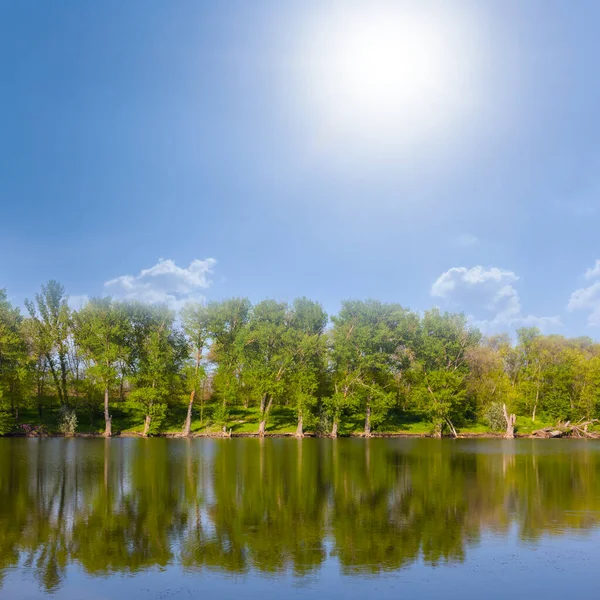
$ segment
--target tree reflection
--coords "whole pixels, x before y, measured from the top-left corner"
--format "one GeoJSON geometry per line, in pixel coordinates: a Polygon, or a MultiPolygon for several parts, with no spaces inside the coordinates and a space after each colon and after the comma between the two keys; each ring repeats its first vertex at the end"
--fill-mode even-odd
{"type": "Polygon", "coordinates": [[[15,567],[27,569],[48,592],[59,589],[70,565],[76,563],[91,577],[175,565],[197,572],[206,569],[238,574],[256,571],[271,574],[290,572],[298,577],[317,572],[326,561],[336,561],[345,574],[366,574],[400,569],[419,559],[430,565],[463,560],[485,531],[507,536],[513,527],[522,541],[534,541],[545,535],[560,535],[572,530],[588,531],[597,526],[600,507],[600,448],[591,442],[520,441],[342,440],[116,440],[0,440],[0,578],[15,567]]]}

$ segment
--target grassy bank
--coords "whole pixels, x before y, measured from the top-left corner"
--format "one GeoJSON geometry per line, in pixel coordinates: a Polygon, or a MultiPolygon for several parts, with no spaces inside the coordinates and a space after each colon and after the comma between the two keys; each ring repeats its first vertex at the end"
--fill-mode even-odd
{"type": "MultiPolygon", "coordinates": [[[[372,431],[374,436],[387,435],[427,436],[433,431],[433,425],[423,415],[414,411],[391,410],[387,420],[372,431]]],[[[28,425],[36,432],[52,435],[59,435],[59,414],[54,399],[47,398],[42,404],[41,416],[36,406],[20,409],[16,431],[22,431],[21,425],[28,425]]],[[[138,405],[125,401],[113,402],[110,408],[113,419],[113,433],[117,435],[141,435],[145,417],[138,405]]],[[[233,435],[250,435],[257,433],[260,421],[258,408],[237,405],[230,408],[227,429],[233,435]]],[[[205,436],[222,435],[222,427],[212,419],[217,405],[209,402],[202,407],[195,406],[192,423],[192,435],[205,436]]],[[[296,430],[296,415],[290,407],[274,406],[267,421],[267,435],[293,435],[296,430]]],[[[81,409],[77,411],[78,424],[76,433],[82,435],[101,435],[104,430],[104,420],[101,411],[81,409]]],[[[186,406],[182,404],[170,407],[158,435],[180,435],[186,414],[186,406]]],[[[364,423],[360,415],[354,415],[342,420],[339,433],[344,436],[362,435],[364,423]]],[[[487,436],[494,437],[499,434],[482,423],[465,423],[458,427],[459,433],[466,436],[487,436]]],[[[529,417],[519,416],[517,420],[517,435],[529,435],[532,431],[551,425],[550,421],[537,418],[534,424],[529,417]]],[[[305,427],[306,434],[316,434],[316,427],[309,422],[305,427]]]]}

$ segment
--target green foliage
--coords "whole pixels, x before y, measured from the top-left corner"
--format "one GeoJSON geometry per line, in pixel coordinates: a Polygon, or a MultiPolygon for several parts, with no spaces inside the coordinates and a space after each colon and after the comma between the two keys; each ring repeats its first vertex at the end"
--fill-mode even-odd
{"type": "Polygon", "coordinates": [[[59,431],[65,435],[73,435],[77,429],[78,421],[77,416],[75,411],[63,405],[59,410],[59,431]]]}
{"type": "Polygon", "coordinates": [[[149,428],[149,434],[154,435],[159,434],[162,429],[162,427],[167,416],[168,407],[166,403],[155,402],[149,409],[148,415],[151,417],[151,422],[149,428]]]}
{"type": "Polygon", "coordinates": [[[229,419],[229,414],[230,412],[227,404],[221,402],[216,405],[212,413],[212,422],[220,428],[226,426],[229,419]]]}
{"type": "Polygon", "coordinates": [[[38,353],[40,353],[49,369],[61,404],[68,404],[69,400],[68,385],[68,353],[71,313],[67,300],[64,286],[55,280],[51,280],[46,284],[41,286],[41,292],[35,296],[35,302],[24,300],[31,319],[31,330],[38,353]]]}
{"type": "Polygon", "coordinates": [[[492,431],[501,431],[506,428],[506,422],[504,417],[503,406],[500,402],[492,402],[485,407],[484,415],[483,416],[485,421],[492,431]]]}
{"type": "Polygon", "coordinates": [[[10,411],[3,407],[0,407],[0,435],[5,435],[11,432],[14,428],[15,424],[15,420],[13,415],[10,411]]]}
{"type": "Polygon", "coordinates": [[[24,318],[10,303],[6,292],[0,289],[0,406],[6,431],[14,425],[45,425],[52,431],[73,431],[56,409],[63,406],[81,419],[80,427],[97,432],[103,404],[106,434],[111,433],[112,411],[119,422],[118,429],[156,433],[165,429],[188,432],[206,428],[264,432],[264,428],[301,434],[306,430],[323,434],[342,432],[403,431],[457,434],[457,428],[477,429],[483,423],[500,430],[499,407],[506,403],[509,412],[519,415],[520,432],[536,428],[536,424],[600,417],[600,345],[588,338],[568,339],[558,335],[543,335],[535,328],[519,329],[516,341],[504,334],[483,339],[462,314],[441,313],[437,308],[420,315],[392,302],[346,300],[330,323],[320,303],[301,297],[290,303],[267,299],[254,305],[244,298],[184,306],[179,319],[168,307],[106,298],[92,299],[79,311],[70,311],[64,287],[51,280],[27,306],[29,316],[24,318]]]}

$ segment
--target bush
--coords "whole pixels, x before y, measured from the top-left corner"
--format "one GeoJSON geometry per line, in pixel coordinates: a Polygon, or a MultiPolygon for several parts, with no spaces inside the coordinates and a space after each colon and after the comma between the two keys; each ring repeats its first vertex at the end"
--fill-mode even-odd
{"type": "Polygon", "coordinates": [[[149,414],[151,417],[151,421],[149,429],[149,435],[155,435],[160,433],[163,424],[166,418],[167,410],[167,405],[163,403],[153,403],[149,408],[149,414]]]}
{"type": "Polygon", "coordinates": [[[219,403],[214,409],[212,415],[212,419],[214,424],[220,426],[225,426],[229,418],[229,411],[226,405],[219,403]]]}
{"type": "Polygon", "coordinates": [[[23,423],[18,426],[17,430],[18,432],[27,436],[44,436],[48,435],[48,431],[44,425],[39,425],[23,423]]]}
{"type": "Polygon", "coordinates": [[[59,409],[59,431],[65,435],[73,435],[77,428],[78,423],[77,416],[75,411],[65,406],[61,406],[59,409]]]}
{"type": "Polygon", "coordinates": [[[493,402],[484,409],[483,417],[485,421],[493,431],[502,431],[506,426],[506,422],[504,417],[503,406],[501,402],[493,402]]]}
{"type": "Polygon", "coordinates": [[[4,435],[12,431],[15,424],[14,418],[11,412],[7,410],[0,410],[0,435],[4,435]]]}

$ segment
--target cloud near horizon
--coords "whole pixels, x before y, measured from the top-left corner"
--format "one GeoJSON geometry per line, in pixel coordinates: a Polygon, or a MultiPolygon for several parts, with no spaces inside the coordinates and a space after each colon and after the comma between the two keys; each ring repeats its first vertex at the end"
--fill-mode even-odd
{"type": "Polygon", "coordinates": [[[204,300],[202,291],[210,287],[212,282],[209,278],[217,261],[211,257],[204,260],[195,259],[185,268],[177,266],[173,260],[161,258],[153,267],[141,270],[138,275],[123,275],[103,283],[106,291],[122,298],[151,303],[164,303],[174,309],[179,309],[188,302],[200,302],[204,300]]]}
{"type": "Polygon", "coordinates": [[[587,321],[589,326],[600,326],[600,264],[600,260],[596,260],[594,266],[587,269],[584,276],[586,280],[590,280],[599,279],[587,287],[575,290],[571,295],[566,309],[571,312],[579,310],[585,310],[589,312],[587,321]]]}
{"type": "Polygon", "coordinates": [[[470,267],[454,267],[440,275],[431,288],[431,296],[445,299],[454,307],[467,312],[472,323],[484,330],[494,330],[524,326],[536,326],[543,330],[561,326],[561,321],[559,316],[545,317],[523,314],[519,294],[514,284],[520,279],[514,272],[493,267],[487,269],[481,266],[470,267]],[[477,317],[482,313],[486,313],[486,318],[477,317]]]}

